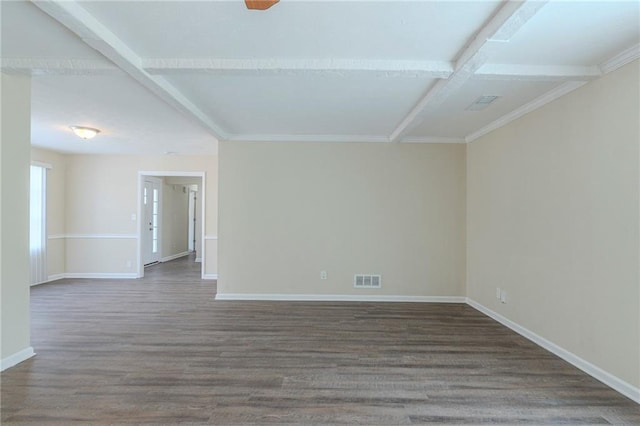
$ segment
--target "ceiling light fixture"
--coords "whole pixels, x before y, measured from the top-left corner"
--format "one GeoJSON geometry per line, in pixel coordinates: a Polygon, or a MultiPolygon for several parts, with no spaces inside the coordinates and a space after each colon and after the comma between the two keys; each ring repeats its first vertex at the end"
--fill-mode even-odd
{"type": "Polygon", "coordinates": [[[91,139],[97,135],[101,131],[99,130],[94,128],[79,126],[70,126],[70,127],[75,135],[85,140],[91,139]]]}

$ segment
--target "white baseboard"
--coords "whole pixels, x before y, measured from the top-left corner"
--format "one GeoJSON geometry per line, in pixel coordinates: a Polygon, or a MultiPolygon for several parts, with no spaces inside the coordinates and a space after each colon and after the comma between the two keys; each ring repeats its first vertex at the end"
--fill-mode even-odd
{"type": "Polygon", "coordinates": [[[209,280],[217,280],[218,278],[218,274],[216,273],[214,274],[204,274],[202,277],[202,279],[209,280]]]}
{"type": "Polygon", "coordinates": [[[411,302],[434,303],[466,303],[466,297],[444,296],[402,296],[380,295],[357,295],[339,294],[335,295],[329,294],[260,294],[238,293],[234,294],[230,293],[217,293],[215,300],[251,300],[274,301],[337,301],[360,302],[411,302]]]}
{"type": "Polygon", "coordinates": [[[186,251],[177,254],[161,258],[161,262],[165,262],[184,257],[189,255],[189,253],[190,252],[186,251]]]}
{"type": "Polygon", "coordinates": [[[195,260],[195,262],[199,263],[202,262],[202,258],[197,257],[195,260]]]}
{"type": "Polygon", "coordinates": [[[81,272],[79,273],[65,273],[65,278],[74,278],[97,279],[103,278],[112,279],[134,279],[138,278],[137,273],[85,273],[81,272]]]}
{"type": "Polygon", "coordinates": [[[55,274],[48,276],[48,282],[56,281],[57,280],[66,278],[66,274],[62,273],[58,273],[60,274],[55,274]]]}
{"type": "Polygon", "coordinates": [[[48,276],[46,280],[36,283],[34,283],[30,285],[31,287],[36,286],[58,280],[66,278],[66,274],[62,273],[58,274],[56,274],[48,276]]]}
{"type": "Polygon", "coordinates": [[[35,354],[33,347],[28,347],[1,360],[0,361],[0,371],[3,371],[18,364],[19,363],[24,361],[34,356],[35,354]]]}
{"type": "Polygon", "coordinates": [[[640,388],[634,386],[618,378],[563,348],[531,331],[525,328],[490,309],[467,297],[467,304],[502,324],[573,365],[598,380],[636,402],[640,404],[640,388]]]}

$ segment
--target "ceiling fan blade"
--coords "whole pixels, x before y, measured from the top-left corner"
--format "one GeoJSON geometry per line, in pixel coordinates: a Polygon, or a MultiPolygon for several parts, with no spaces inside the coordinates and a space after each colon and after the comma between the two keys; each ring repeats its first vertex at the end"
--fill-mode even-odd
{"type": "Polygon", "coordinates": [[[279,0],[245,0],[246,5],[248,9],[257,10],[265,10],[277,3],[278,3],[279,0]]]}

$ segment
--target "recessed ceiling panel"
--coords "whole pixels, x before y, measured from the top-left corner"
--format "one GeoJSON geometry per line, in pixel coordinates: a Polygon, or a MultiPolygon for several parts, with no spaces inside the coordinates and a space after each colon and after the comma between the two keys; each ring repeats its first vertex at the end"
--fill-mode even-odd
{"type": "Polygon", "coordinates": [[[184,116],[125,75],[104,75],[99,76],[41,76],[32,78],[32,141],[34,145],[61,151],[84,153],[161,154],[168,152],[184,154],[216,154],[218,141],[191,119],[184,116]],[[93,139],[85,141],[70,133],[69,125],[81,125],[100,129],[101,133],[93,139]]]}
{"type": "Polygon", "coordinates": [[[501,1],[450,1],[446,2],[424,1],[281,1],[266,11],[247,10],[242,0],[232,1],[159,1],[92,1],[82,2],[83,6],[142,57],[198,58],[209,57],[236,58],[284,57],[293,58],[356,58],[432,60],[451,61],[475,33],[495,12],[501,1]]]}
{"type": "Polygon", "coordinates": [[[550,65],[572,65],[576,66],[597,65],[611,58],[622,51],[640,42],[640,1],[600,1],[582,2],[578,1],[556,2],[552,1],[546,4],[524,27],[519,30],[509,42],[499,46],[495,54],[490,59],[492,63],[550,65]]]}
{"type": "Polygon", "coordinates": [[[207,113],[216,118],[223,127],[233,134],[320,135],[334,134],[353,135],[371,135],[388,136],[396,125],[410,110],[434,80],[415,77],[389,77],[382,73],[357,72],[339,73],[276,73],[172,76],[168,79],[207,113]]]}
{"type": "Polygon", "coordinates": [[[411,138],[425,138],[429,137],[462,138],[478,130],[506,114],[542,95],[562,83],[554,82],[475,80],[469,80],[434,111],[429,114],[426,119],[406,137],[411,138]],[[500,96],[485,108],[480,110],[466,109],[482,96],[500,96]]]}

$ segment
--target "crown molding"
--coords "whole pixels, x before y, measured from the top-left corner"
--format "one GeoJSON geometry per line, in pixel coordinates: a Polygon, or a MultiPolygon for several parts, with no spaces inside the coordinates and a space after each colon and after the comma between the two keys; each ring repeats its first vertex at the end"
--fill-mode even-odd
{"type": "Polygon", "coordinates": [[[423,137],[405,137],[400,140],[401,143],[424,144],[462,144],[466,143],[465,138],[447,137],[430,137],[427,136],[423,137]]]}
{"type": "Polygon", "coordinates": [[[599,66],[603,74],[606,74],[616,70],[621,67],[635,60],[640,58],[640,43],[639,43],[621,52],[615,56],[604,62],[599,66]]]}
{"type": "Polygon", "coordinates": [[[385,143],[389,143],[389,138],[385,136],[373,135],[305,135],[283,134],[279,135],[275,134],[236,134],[227,139],[227,141],[234,142],[328,142],[343,143],[347,142],[362,143],[366,142],[385,143]]]}
{"type": "Polygon", "coordinates": [[[576,89],[587,83],[586,81],[571,81],[560,85],[550,91],[528,103],[518,108],[476,131],[466,136],[465,141],[469,143],[488,133],[505,125],[512,121],[517,119],[528,113],[533,111],[576,89]]]}

